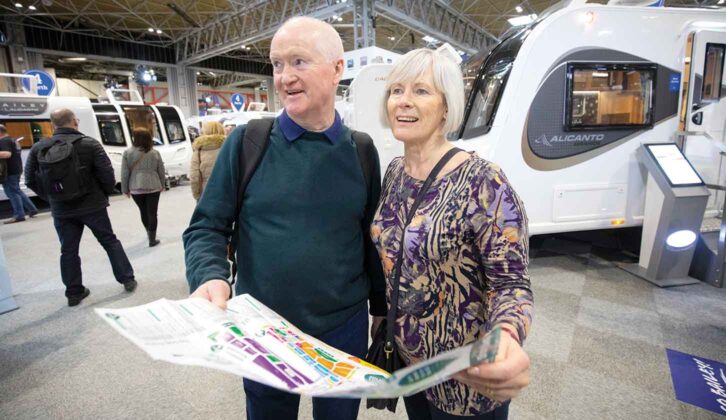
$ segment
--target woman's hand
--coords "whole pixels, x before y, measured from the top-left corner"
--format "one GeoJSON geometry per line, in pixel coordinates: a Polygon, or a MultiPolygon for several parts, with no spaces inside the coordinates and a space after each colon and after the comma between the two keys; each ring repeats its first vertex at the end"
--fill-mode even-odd
{"type": "Polygon", "coordinates": [[[515,397],[529,384],[529,375],[530,359],[518,342],[505,331],[502,331],[497,356],[494,363],[483,363],[460,372],[454,375],[454,379],[470,386],[488,398],[502,403],[515,397]]]}

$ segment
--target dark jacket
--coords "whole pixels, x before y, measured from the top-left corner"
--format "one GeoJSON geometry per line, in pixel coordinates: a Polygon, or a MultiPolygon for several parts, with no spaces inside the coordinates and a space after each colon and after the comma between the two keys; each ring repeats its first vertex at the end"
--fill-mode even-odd
{"type": "Polygon", "coordinates": [[[32,147],[25,165],[25,181],[27,186],[39,195],[38,182],[36,173],[39,166],[37,156],[39,149],[46,146],[56,139],[70,141],[80,137],[84,138],[74,144],[82,166],[86,168],[85,172],[88,180],[89,192],[85,195],[74,200],[66,201],[49,200],[45,197],[40,196],[50,203],[53,217],[71,217],[91,213],[103,209],[109,205],[108,197],[114,190],[116,182],[110,159],[100,143],[96,140],[84,135],[75,129],[67,128],[57,128],[51,138],[42,140],[32,147]]]}

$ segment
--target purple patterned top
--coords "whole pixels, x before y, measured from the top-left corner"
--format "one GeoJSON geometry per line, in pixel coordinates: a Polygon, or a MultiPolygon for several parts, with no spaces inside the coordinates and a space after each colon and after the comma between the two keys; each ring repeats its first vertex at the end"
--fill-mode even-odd
{"type": "MultiPolygon", "coordinates": [[[[516,328],[522,340],[526,337],[532,317],[533,301],[528,272],[528,243],[527,220],[523,205],[499,167],[473,154],[470,158],[432,184],[406,231],[395,336],[397,345],[402,357],[407,364],[430,358],[442,352],[469,344],[499,323],[506,323],[516,328]]],[[[387,280],[387,295],[390,306],[392,283],[391,276],[401,241],[402,229],[408,211],[424,182],[405,174],[403,157],[392,161],[385,175],[380,203],[371,227],[372,238],[380,254],[387,280]]],[[[440,409],[453,415],[475,415],[493,410],[498,404],[458,381],[451,380],[426,390],[427,399],[440,409]]]]}

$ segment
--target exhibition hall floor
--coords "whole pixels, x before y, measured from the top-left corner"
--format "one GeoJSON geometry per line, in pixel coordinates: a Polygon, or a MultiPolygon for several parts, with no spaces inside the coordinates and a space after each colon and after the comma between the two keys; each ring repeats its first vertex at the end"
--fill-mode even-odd
{"type": "MultiPolygon", "coordinates": [[[[27,222],[0,226],[0,232],[15,297],[20,309],[0,316],[0,419],[70,418],[119,419],[144,418],[211,419],[244,418],[245,403],[240,378],[213,370],[156,362],[109,327],[92,310],[98,307],[129,307],[161,298],[180,299],[188,297],[181,237],[195,204],[187,183],[162,194],[159,212],[159,246],[150,249],[133,201],[123,196],[112,197],[109,211],[115,231],[125,247],[136,272],[139,288],[130,295],[113,279],[106,254],[87,230],[81,245],[84,281],[92,294],[77,307],[67,307],[59,272],[59,243],[48,211],[27,222]]],[[[533,238],[530,270],[535,300],[535,319],[525,347],[532,359],[531,386],[511,404],[510,419],[702,419],[723,417],[675,400],[665,349],[669,348],[705,358],[726,361],[726,290],[701,284],[662,290],[613,266],[616,253],[567,236],[533,238]]],[[[407,418],[402,403],[395,415],[362,408],[359,419],[407,418]]],[[[312,419],[311,400],[303,397],[299,418],[312,419]]]]}

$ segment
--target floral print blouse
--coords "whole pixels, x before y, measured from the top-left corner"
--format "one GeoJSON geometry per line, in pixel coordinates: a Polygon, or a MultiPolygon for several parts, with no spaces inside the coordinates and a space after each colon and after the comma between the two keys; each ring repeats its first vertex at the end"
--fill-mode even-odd
{"type": "MultiPolygon", "coordinates": [[[[506,323],[515,328],[523,342],[532,320],[533,300],[528,272],[528,243],[527,220],[523,205],[499,167],[472,153],[470,158],[451,171],[433,182],[406,230],[395,334],[397,347],[405,363],[411,364],[472,342],[499,323],[506,323]]],[[[424,183],[405,174],[403,157],[392,161],[384,178],[381,200],[371,227],[372,237],[380,255],[387,281],[387,297],[390,306],[393,269],[402,238],[402,230],[407,213],[424,183]]],[[[489,412],[500,405],[458,381],[451,380],[426,390],[426,397],[438,408],[453,415],[474,415],[489,412]]]]}

